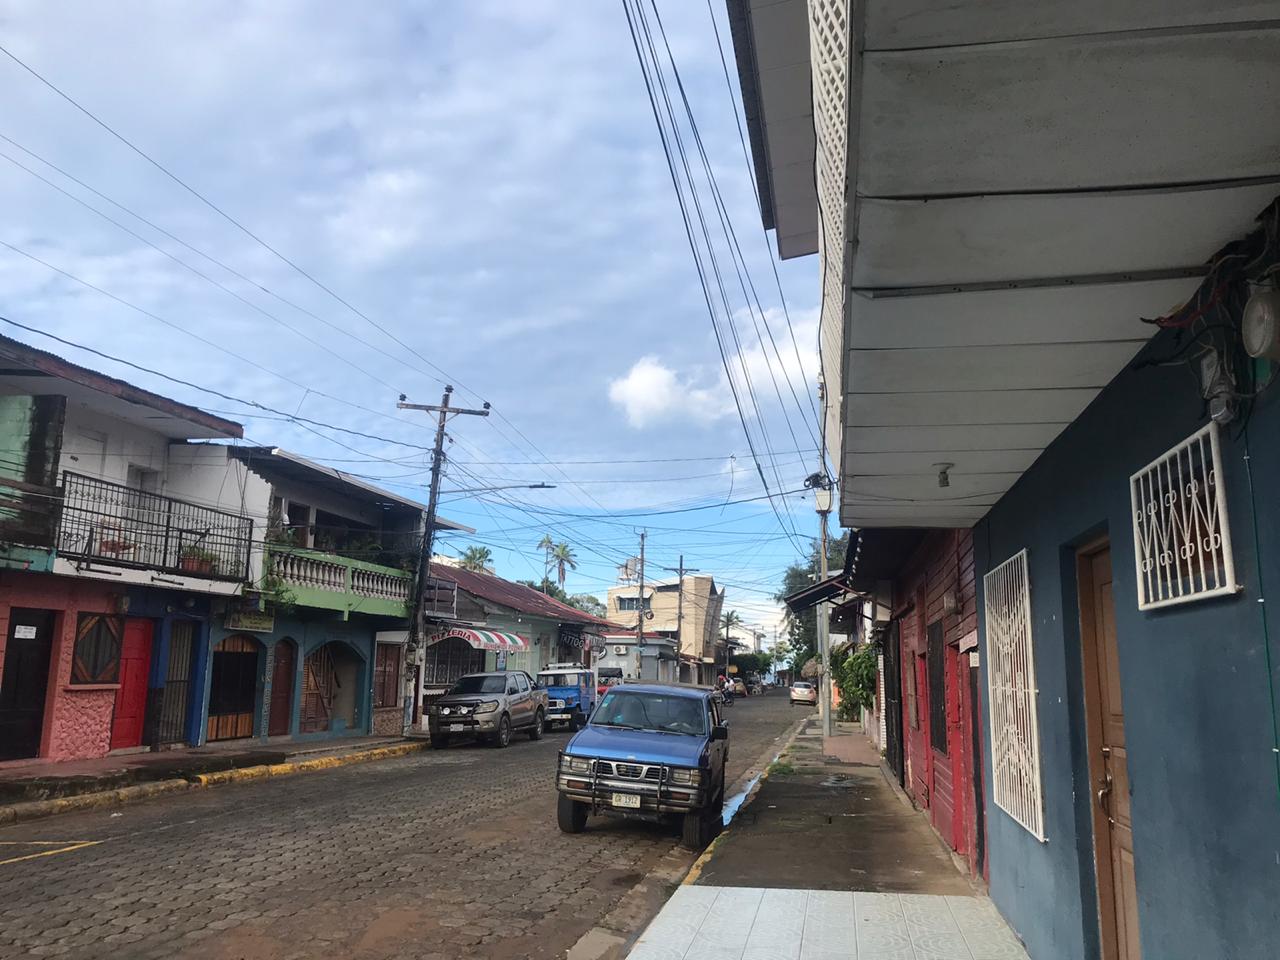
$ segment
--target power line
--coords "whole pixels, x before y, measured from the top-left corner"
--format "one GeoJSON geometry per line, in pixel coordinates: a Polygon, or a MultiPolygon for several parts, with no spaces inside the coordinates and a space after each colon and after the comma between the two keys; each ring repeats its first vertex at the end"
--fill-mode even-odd
{"type": "Polygon", "coordinates": [[[39,335],[110,361],[213,396],[278,415],[284,420],[297,424],[308,424],[376,441],[418,450],[431,451],[429,447],[377,435],[291,414],[252,400],[246,400],[224,392],[164,373],[13,320],[0,315],[0,321],[20,329],[39,335]]]}
{"type": "MultiPolygon", "coordinates": [[[[718,272],[695,188],[679,138],[679,133],[669,101],[665,96],[665,84],[655,55],[653,65],[655,78],[650,77],[650,69],[645,59],[637,29],[637,20],[644,25],[643,10],[637,5],[634,18],[629,0],[623,0],[623,6],[637,59],[639,63],[647,94],[676,196],[690,249],[700,281],[718,349],[748,446],[764,488],[769,489],[730,366],[716,316],[706,270],[702,262],[688,209],[681,186],[666,129],[663,125],[654,88],[654,79],[663,88],[669,121],[672,125],[671,137],[680,151],[684,168],[689,179],[691,196],[698,214],[704,236],[723,298],[723,284],[719,281],[718,272]]],[[[784,531],[786,525],[773,499],[769,497],[770,504],[784,531]]],[[[725,298],[726,312],[730,312],[725,298]]],[[[733,329],[731,316],[729,326],[733,329]]]]}
{"type": "MultiPolygon", "coordinates": [[[[706,1],[730,104],[736,127],[748,178],[759,207],[763,213],[761,200],[738,107],[738,99],[735,95],[717,20],[711,0],[706,1]]],[[[787,302],[780,279],[775,251],[769,241],[767,233],[762,227],[760,234],[764,244],[800,373],[803,378],[804,368],[787,302]]],[[[807,398],[815,421],[821,425],[823,419],[819,412],[812,392],[806,389],[804,393],[807,398]]]]}

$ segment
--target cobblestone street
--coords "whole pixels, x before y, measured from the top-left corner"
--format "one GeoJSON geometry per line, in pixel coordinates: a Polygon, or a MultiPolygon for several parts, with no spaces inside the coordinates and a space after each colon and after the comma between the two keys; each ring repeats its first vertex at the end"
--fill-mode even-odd
{"type": "MultiPolygon", "coordinates": [[[[561,956],[678,843],[673,833],[645,824],[594,818],[582,836],[563,835],[555,824],[553,771],[556,753],[568,734],[555,733],[537,743],[519,737],[507,751],[469,745],[325,773],[212,789],[111,811],[58,817],[0,831],[0,892],[0,956],[259,958],[504,958],[561,956]],[[59,853],[60,847],[88,841],[98,843],[59,853]]],[[[729,711],[731,730],[730,777],[736,778],[801,716],[781,690],[766,697],[741,700],[729,711]]]]}

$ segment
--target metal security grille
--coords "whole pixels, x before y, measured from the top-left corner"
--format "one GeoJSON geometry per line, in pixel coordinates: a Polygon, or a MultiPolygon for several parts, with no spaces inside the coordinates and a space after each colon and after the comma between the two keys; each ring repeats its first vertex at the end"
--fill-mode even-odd
{"type": "Polygon", "coordinates": [[[948,753],[948,736],[947,719],[945,645],[943,625],[939,620],[927,628],[928,689],[931,744],[934,750],[944,755],[948,753]]]}
{"type": "Polygon", "coordinates": [[[996,804],[1040,840],[1044,840],[1043,805],[1036,698],[1037,694],[1031,624],[1027,554],[1025,549],[984,575],[989,698],[992,742],[993,798],[996,804]]]}
{"type": "Polygon", "coordinates": [[[59,554],[125,566],[156,569],[205,577],[232,580],[247,580],[249,551],[252,538],[252,519],[96,478],[68,472],[63,474],[63,497],[58,546],[59,554]]]}
{"type": "Polygon", "coordinates": [[[186,728],[189,703],[189,692],[195,632],[195,625],[192,621],[178,620],[172,623],[169,645],[169,652],[160,713],[158,737],[161,744],[181,743],[186,739],[186,728]]]}
{"type": "Polygon", "coordinates": [[[1236,583],[1221,465],[1218,425],[1212,422],[1132,476],[1130,480],[1136,574],[1140,611],[1236,592],[1236,583]]]}

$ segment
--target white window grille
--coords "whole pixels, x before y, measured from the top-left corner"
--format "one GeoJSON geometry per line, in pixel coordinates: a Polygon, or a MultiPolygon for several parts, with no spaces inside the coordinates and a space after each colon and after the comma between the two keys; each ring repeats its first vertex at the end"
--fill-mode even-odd
{"type": "Polygon", "coordinates": [[[993,799],[998,806],[1040,840],[1045,840],[1037,709],[1037,693],[1031,623],[1027,553],[1025,549],[984,575],[985,622],[987,639],[988,697],[992,739],[993,799]]]}
{"type": "Polygon", "coordinates": [[[1212,422],[1130,477],[1135,563],[1140,611],[1236,592],[1236,583],[1221,465],[1218,424],[1212,422]]]}

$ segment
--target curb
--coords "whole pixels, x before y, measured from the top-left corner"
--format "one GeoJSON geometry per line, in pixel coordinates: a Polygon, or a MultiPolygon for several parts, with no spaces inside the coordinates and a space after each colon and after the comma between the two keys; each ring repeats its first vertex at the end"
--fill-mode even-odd
{"type": "Polygon", "coordinates": [[[706,864],[732,828],[733,824],[759,793],[774,761],[789,749],[812,717],[807,716],[799,721],[783,745],[770,757],[769,750],[761,755],[763,765],[759,774],[741,802],[731,821],[723,827],[719,834],[696,859],[682,881],[680,885],[693,885],[700,876],[706,864]]]}
{"type": "Polygon", "coordinates": [[[81,795],[0,806],[0,826],[65,814],[142,802],[154,797],[225,784],[332,769],[353,764],[396,758],[428,749],[429,742],[411,742],[333,757],[324,757],[290,763],[269,764],[192,775],[188,778],[170,779],[81,795]]]}

